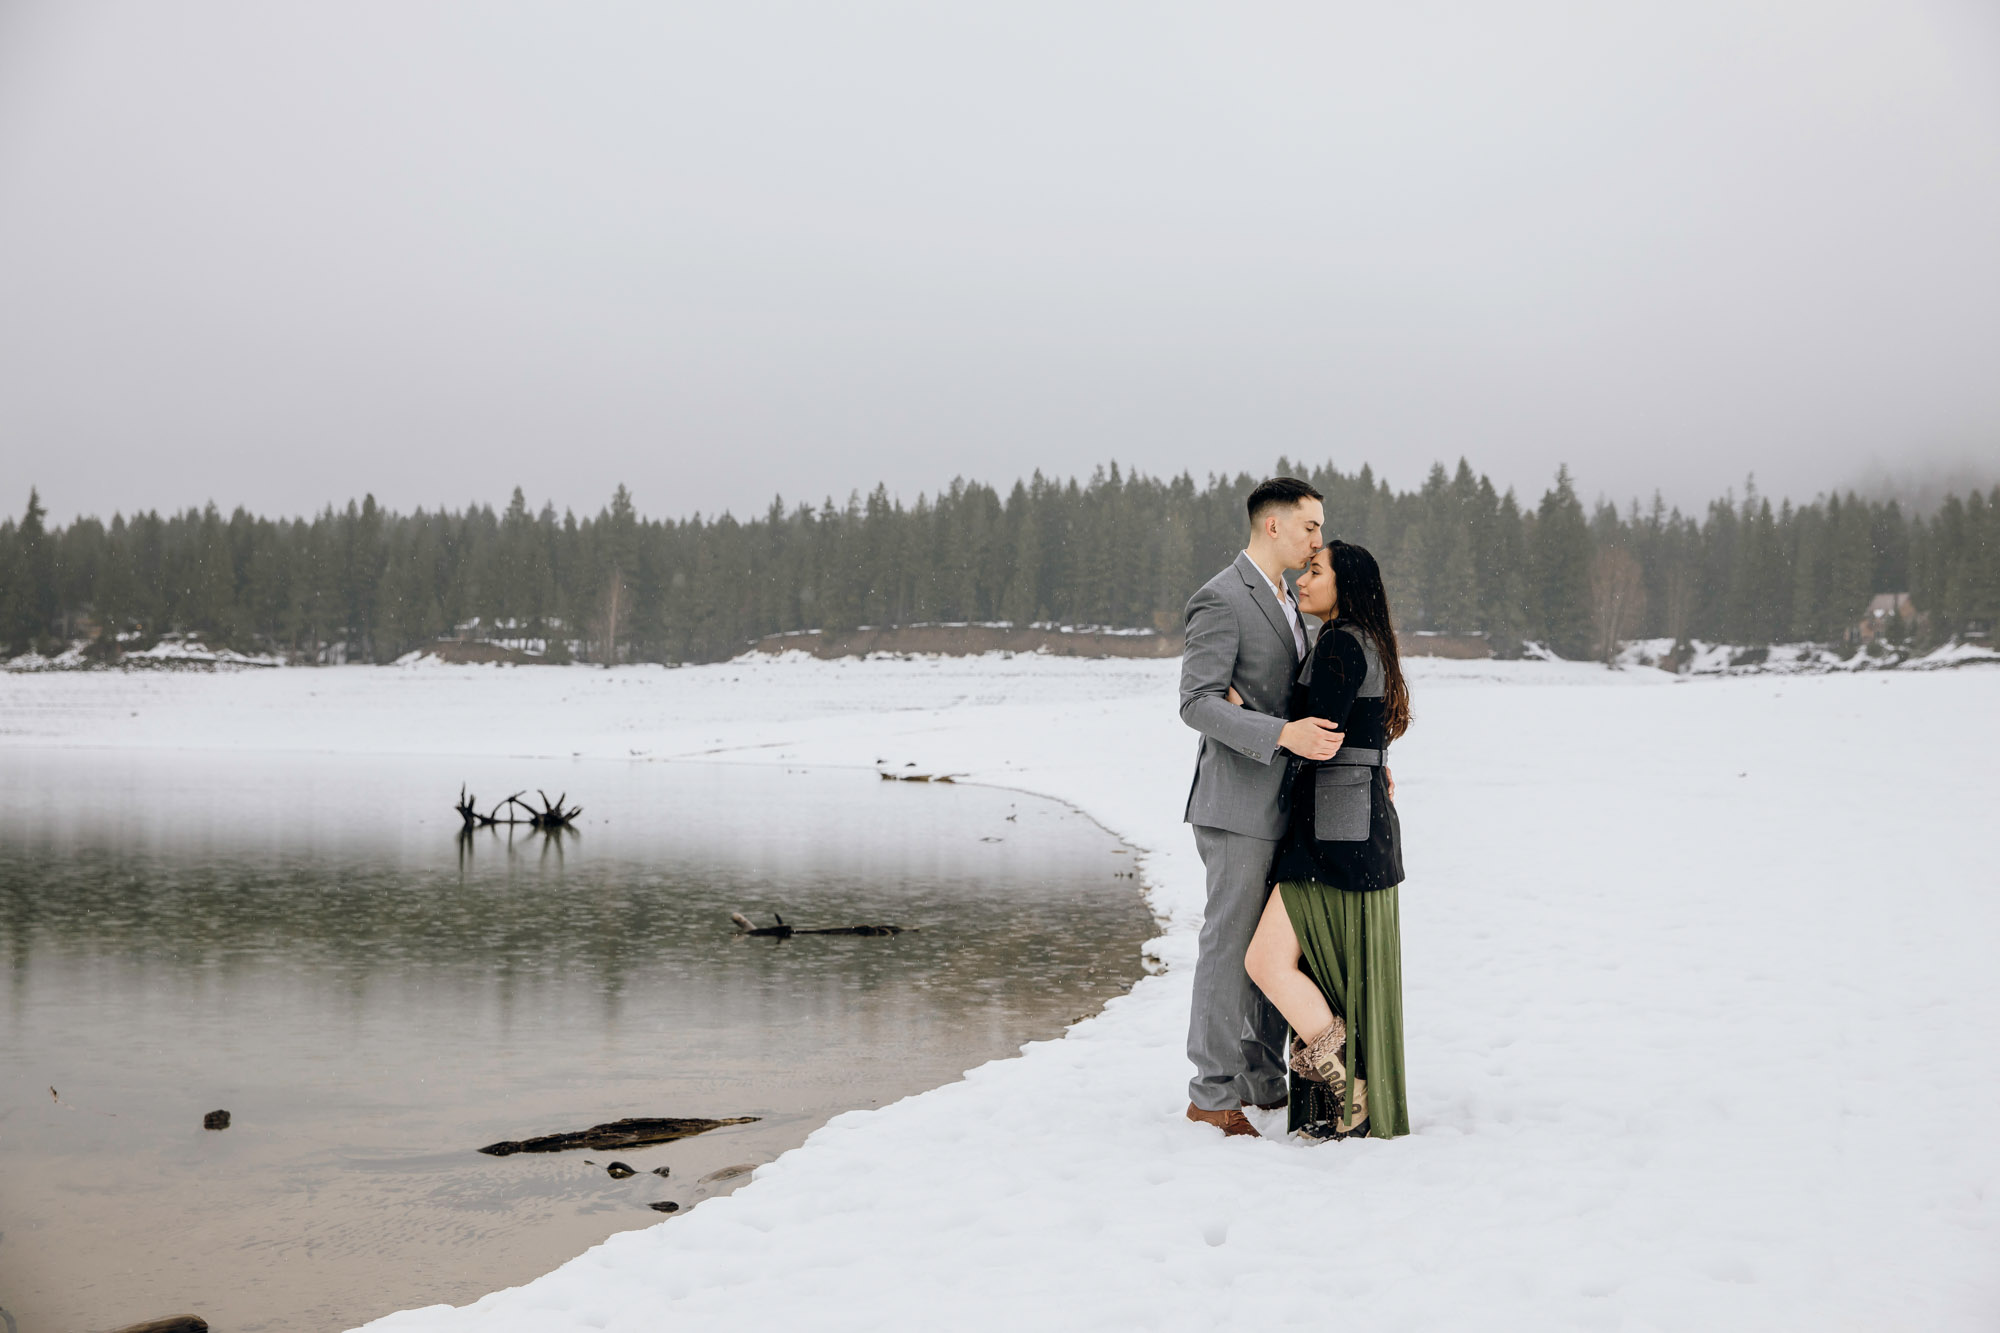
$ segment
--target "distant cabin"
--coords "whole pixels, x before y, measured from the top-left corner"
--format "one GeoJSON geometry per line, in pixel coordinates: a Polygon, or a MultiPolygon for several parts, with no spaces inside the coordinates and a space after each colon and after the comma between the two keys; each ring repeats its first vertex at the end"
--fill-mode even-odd
{"type": "Polygon", "coordinates": [[[1908,592],[1876,593],[1853,632],[1861,643],[1871,642],[1881,636],[1893,633],[1900,635],[1915,627],[1918,615],[1908,592]]]}

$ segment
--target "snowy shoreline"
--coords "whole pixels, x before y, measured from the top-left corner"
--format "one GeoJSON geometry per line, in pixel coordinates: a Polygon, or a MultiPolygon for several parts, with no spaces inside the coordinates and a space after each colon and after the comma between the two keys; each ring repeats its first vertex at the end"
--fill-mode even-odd
{"type": "MultiPolygon", "coordinates": [[[[1691,639],[1683,661],[1672,638],[1623,641],[1614,663],[1616,669],[1656,669],[1688,680],[1753,675],[1806,675],[1884,671],[1921,671],[2000,665],[2000,649],[1954,637],[1921,654],[1895,644],[1864,648],[1808,642],[1747,645],[1691,639]]],[[[234,670],[304,665],[273,653],[246,654],[230,649],[209,649],[194,636],[169,635],[148,649],[124,653],[116,663],[92,657],[84,640],[51,657],[30,651],[0,662],[0,672],[22,673],[181,670],[234,670]]],[[[539,646],[523,659],[503,655],[526,641],[451,642],[406,653],[392,664],[397,667],[559,665],[539,660],[539,646]],[[502,656],[473,663],[451,654],[451,649],[493,649],[502,656]]],[[[938,656],[1004,660],[1023,655],[1051,655],[1046,648],[972,651],[890,648],[830,654],[799,648],[796,655],[827,660],[840,655],[857,660],[908,660],[938,656]]],[[[1154,631],[1036,624],[1028,630],[1114,641],[1154,637],[1154,631]]],[[[855,635],[894,634],[899,631],[1012,630],[1005,621],[991,624],[945,623],[876,630],[863,626],[855,635]]],[[[771,652],[770,645],[822,634],[816,629],[770,635],[738,661],[754,660],[758,652],[771,652]]],[[[1538,644],[1525,644],[1527,659],[1571,669],[1593,664],[1561,660],[1538,644]]],[[[1425,655],[1406,649],[1405,656],[1414,659],[1425,655]]]]}
{"type": "Polygon", "coordinates": [[[2000,673],[1951,671],[1722,679],[1679,690],[1667,675],[1561,663],[1415,662],[1417,725],[1395,759],[1411,857],[1405,936],[1414,1135],[1404,1141],[1319,1146],[1225,1140],[1180,1120],[1186,1069],[1180,1050],[1202,879],[1180,812],[1194,743],[1173,712],[1174,662],[1032,658],[887,661],[763,659],[676,670],[348,669],[330,672],[12,674],[0,680],[0,746],[528,755],[858,767],[907,763],[1067,801],[1137,848],[1164,968],[1067,1035],[888,1108],[839,1116],[740,1190],[660,1225],[618,1235],[550,1274],[464,1307],[403,1311],[369,1328],[966,1327],[1032,1319],[1041,1326],[1207,1328],[1222,1320],[1322,1323],[1299,1279],[1337,1296],[1344,1317],[1408,1327],[1988,1327],[2000,1309],[1990,1241],[2000,1217],[2000,1157],[1987,1123],[2000,1083],[1986,1049],[2000,1024],[1998,873],[1983,832],[2000,734],[2000,673]]]}

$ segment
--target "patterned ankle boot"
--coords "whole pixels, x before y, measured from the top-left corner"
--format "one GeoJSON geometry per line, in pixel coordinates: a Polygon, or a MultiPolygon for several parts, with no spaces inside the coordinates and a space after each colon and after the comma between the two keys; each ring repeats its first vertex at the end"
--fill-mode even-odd
{"type": "Polygon", "coordinates": [[[1302,1040],[1295,1034],[1292,1040],[1290,1067],[1304,1079],[1327,1083],[1337,1099],[1343,1097],[1346,1077],[1345,1062],[1346,1029],[1343,1019],[1336,1015],[1329,1026],[1309,1042],[1302,1040]]]}
{"type": "Polygon", "coordinates": [[[1352,1113],[1336,1121],[1332,1138],[1339,1139],[1368,1136],[1369,1130],[1366,1091],[1366,1079],[1356,1077],[1352,1083],[1352,1113]]]}

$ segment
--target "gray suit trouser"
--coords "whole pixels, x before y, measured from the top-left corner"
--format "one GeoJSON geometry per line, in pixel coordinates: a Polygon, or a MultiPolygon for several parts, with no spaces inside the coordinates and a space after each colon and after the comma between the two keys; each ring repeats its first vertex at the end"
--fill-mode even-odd
{"type": "Polygon", "coordinates": [[[1192,828],[1207,880],[1206,916],[1200,932],[1187,1051],[1196,1071],[1189,1090],[1191,1103],[1203,1110],[1233,1109],[1243,1104],[1272,1104],[1286,1096],[1285,1021],[1246,974],[1245,954],[1267,903],[1266,876],[1278,842],[1197,824],[1192,828]]]}

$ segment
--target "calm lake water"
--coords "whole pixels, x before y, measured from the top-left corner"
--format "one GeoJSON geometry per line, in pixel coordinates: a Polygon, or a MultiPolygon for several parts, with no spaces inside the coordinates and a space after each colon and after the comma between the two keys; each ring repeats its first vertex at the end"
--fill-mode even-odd
{"type": "Polygon", "coordinates": [[[12,751],[0,767],[0,1303],[24,1333],[100,1329],[183,1311],[202,1313],[219,1332],[342,1329],[400,1307],[467,1300],[543,1273],[613,1232],[663,1222],[655,1201],[689,1207],[744,1180],[716,1174],[771,1160],[837,1112],[894,1101],[1060,1031],[1140,976],[1140,945],[1154,933],[1121,848],[1097,826],[1051,802],[975,786],[880,782],[872,773],[633,763],[12,751]],[[476,1147],[631,1116],[748,1116],[759,1121],[648,1149],[486,1157],[476,1147]],[[464,779],[485,803],[519,788],[563,789],[586,809],[572,838],[489,830],[462,840],[451,806],[464,779]],[[888,923],[917,929],[896,937],[739,938],[730,911],[807,926],[888,923]],[[203,1131],[204,1112],[229,1110],[230,1129],[203,1131]],[[615,1158],[640,1172],[615,1181],[602,1168],[615,1158]]]}

